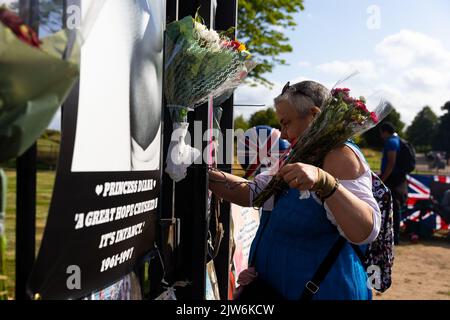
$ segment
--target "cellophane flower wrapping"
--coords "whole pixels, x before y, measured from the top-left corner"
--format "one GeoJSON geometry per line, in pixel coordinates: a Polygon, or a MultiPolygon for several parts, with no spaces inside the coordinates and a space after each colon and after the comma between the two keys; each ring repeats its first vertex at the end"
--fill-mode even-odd
{"type": "MultiPolygon", "coordinates": [[[[14,13],[0,6],[0,162],[20,156],[36,141],[48,126],[55,114],[76,81],[79,74],[78,62],[79,52],[76,42],[69,60],[62,59],[68,42],[69,32],[65,31],[58,32],[40,40],[35,32],[29,27],[14,13]]],[[[0,169],[0,300],[7,299],[5,268],[6,239],[4,231],[4,223],[6,203],[6,176],[0,169]]]]}
{"type": "Polygon", "coordinates": [[[79,52],[76,43],[69,60],[62,59],[68,42],[69,32],[64,30],[42,39],[39,47],[31,45],[18,37],[10,27],[0,22],[0,156],[0,161],[4,161],[21,155],[34,143],[48,126],[59,107],[61,105],[79,76],[79,68],[78,64],[79,52]]]}
{"type": "Polygon", "coordinates": [[[174,130],[178,128],[178,132],[174,132],[168,154],[166,171],[174,181],[178,182],[185,178],[187,169],[197,158],[202,152],[182,143],[187,132],[187,113],[212,98],[218,100],[231,95],[234,90],[242,83],[249,73],[256,65],[244,45],[238,42],[209,29],[197,19],[188,16],[183,19],[169,24],[166,33],[165,98],[174,123],[174,130]],[[182,166],[181,171],[177,166],[182,166]]]}
{"type": "MultiPolygon", "coordinates": [[[[330,151],[338,146],[343,144],[353,137],[361,134],[369,130],[375,126],[387,116],[392,111],[392,107],[390,103],[386,101],[381,101],[375,109],[371,112],[367,109],[364,97],[357,99],[350,97],[350,89],[333,89],[329,98],[322,107],[321,112],[311,125],[296,142],[283,165],[295,163],[299,162],[316,166],[321,167],[326,156],[330,151]]],[[[270,199],[273,195],[289,188],[287,184],[278,176],[274,176],[266,188],[259,195],[255,197],[253,204],[256,207],[262,207],[266,201],[270,199]]]]}

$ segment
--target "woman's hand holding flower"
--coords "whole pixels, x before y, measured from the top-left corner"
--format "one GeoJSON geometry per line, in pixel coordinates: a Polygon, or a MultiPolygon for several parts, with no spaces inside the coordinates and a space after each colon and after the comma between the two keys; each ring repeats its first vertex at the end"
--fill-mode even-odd
{"type": "Polygon", "coordinates": [[[301,163],[296,163],[292,164],[289,164],[280,169],[278,176],[284,180],[288,184],[290,188],[294,189],[298,189],[300,191],[309,191],[313,189],[317,182],[319,178],[319,172],[318,168],[314,166],[301,163]]]}
{"type": "Polygon", "coordinates": [[[331,175],[318,167],[301,163],[296,163],[294,164],[288,164],[281,169],[278,174],[292,189],[297,189],[301,192],[308,191],[314,191],[323,201],[332,195],[336,191],[339,186],[339,181],[331,175]]]}

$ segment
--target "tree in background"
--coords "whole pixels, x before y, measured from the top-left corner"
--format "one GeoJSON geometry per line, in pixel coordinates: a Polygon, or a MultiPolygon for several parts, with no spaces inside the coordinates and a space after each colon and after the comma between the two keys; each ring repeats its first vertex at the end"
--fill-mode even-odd
{"type": "Polygon", "coordinates": [[[292,52],[292,47],[289,43],[289,38],[285,35],[284,31],[290,28],[292,29],[297,25],[294,20],[293,14],[304,10],[303,0],[239,0],[238,19],[238,38],[242,41],[246,43],[252,53],[260,60],[260,64],[251,72],[251,78],[257,83],[270,86],[272,83],[262,76],[263,74],[272,72],[274,66],[287,64],[284,59],[279,58],[279,55],[283,53],[292,52]]]}
{"type": "Polygon", "coordinates": [[[416,116],[411,124],[407,129],[406,136],[409,142],[411,142],[418,152],[422,152],[426,153],[432,149],[433,140],[434,140],[438,122],[438,117],[432,110],[429,106],[425,106],[416,116]]]}
{"type": "Polygon", "coordinates": [[[276,114],[275,110],[272,108],[268,108],[268,109],[260,111],[257,112],[252,115],[249,120],[249,126],[250,128],[261,125],[266,125],[275,128],[280,129],[280,127],[276,114]]]}
{"type": "Polygon", "coordinates": [[[243,129],[241,130],[245,131],[249,129],[249,123],[244,119],[245,118],[241,115],[234,119],[234,129],[243,129]]]}
{"type": "Polygon", "coordinates": [[[391,122],[396,129],[396,131],[402,138],[404,135],[403,130],[405,126],[405,123],[401,121],[400,113],[397,112],[394,107],[392,111],[379,125],[374,128],[363,134],[361,142],[362,146],[377,149],[382,149],[384,145],[382,138],[380,137],[379,128],[380,125],[385,122],[391,122]]]}
{"type": "MultiPolygon", "coordinates": [[[[285,59],[278,58],[280,54],[291,52],[293,49],[289,42],[289,38],[285,35],[285,31],[296,26],[293,14],[304,10],[303,0],[239,0],[238,15],[238,38],[246,44],[259,62],[258,66],[254,69],[250,75],[255,84],[259,83],[268,86],[273,84],[262,75],[272,72],[274,66],[279,65],[287,65],[285,59]]],[[[39,5],[41,28],[41,36],[61,30],[62,25],[63,9],[63,5],[66,0],[40,0],[39,5]]],[[[18,8],[18,3],[14,2],[11,6],[14,10],[18,8]]]]}
{"type": "Polygon", "coordinates": [[[433,140],[433,146],[434,150],[447,152],[447,158],[450,154],[450,101],[448,101],[441,109],[447,112],[444,115],[440,117],[438,126],[435,132],[435,137],[433,140]]]}

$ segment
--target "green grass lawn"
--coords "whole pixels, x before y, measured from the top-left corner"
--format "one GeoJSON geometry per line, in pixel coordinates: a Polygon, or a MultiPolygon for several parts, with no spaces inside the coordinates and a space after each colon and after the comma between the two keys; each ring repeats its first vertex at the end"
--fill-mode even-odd
{"type": "Polygon", "coordinates": [[[376,172],[377,174],[380,170],[381,166],[381,160],[382,154],[380,151],[376,151],[371,149],[362,149],[362,151],[372,171],[376,172]]]}
{"type": "MultiPolygon", "coordinates": [[[[379,173],[381,166],[381,161],[382,153],[383,152],[370,149],[362,149],[363,154],[364,154],[366,159],[369,164],[371,169],[376,173],[379,173]]],[[[412,172],[412,174],[416,174],[433,175],[438,174],[433,170],[416,170],[412,172]]],[[[422,169],[425,167],[421,166],[422,169]]]]}
{"type": "MultiPolygon", "coordinates": [[[[16,174],[14,170],[6,170],[8,181],[7,208],[6,215],[6,236],[7,240],[6,263],[7,283],[9,295],[10,298],[14,298],[15,272],[15,247],[16,197],[16,174]]],[[[40,171],[37,176],[37,197],[36,202],[37,206],[36,231],[36,253],[40,245],[50,203],[54,183],[55,173],[50,171],[40,171]]]]}

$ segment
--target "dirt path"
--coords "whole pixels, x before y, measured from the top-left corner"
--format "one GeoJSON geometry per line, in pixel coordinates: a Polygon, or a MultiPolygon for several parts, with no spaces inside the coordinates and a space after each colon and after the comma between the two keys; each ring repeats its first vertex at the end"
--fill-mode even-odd
{"type": "Polygon", "coordinates": [[[395,250],[396,258],[394,266],[393,284],[389,291],[384,294],[374,296],[374,300],[450,300],[450,242],[442,240],[434,240],[432,241],[422,241],[418,244],[411,244],[407,242],[403,242],[395,250]]]}

